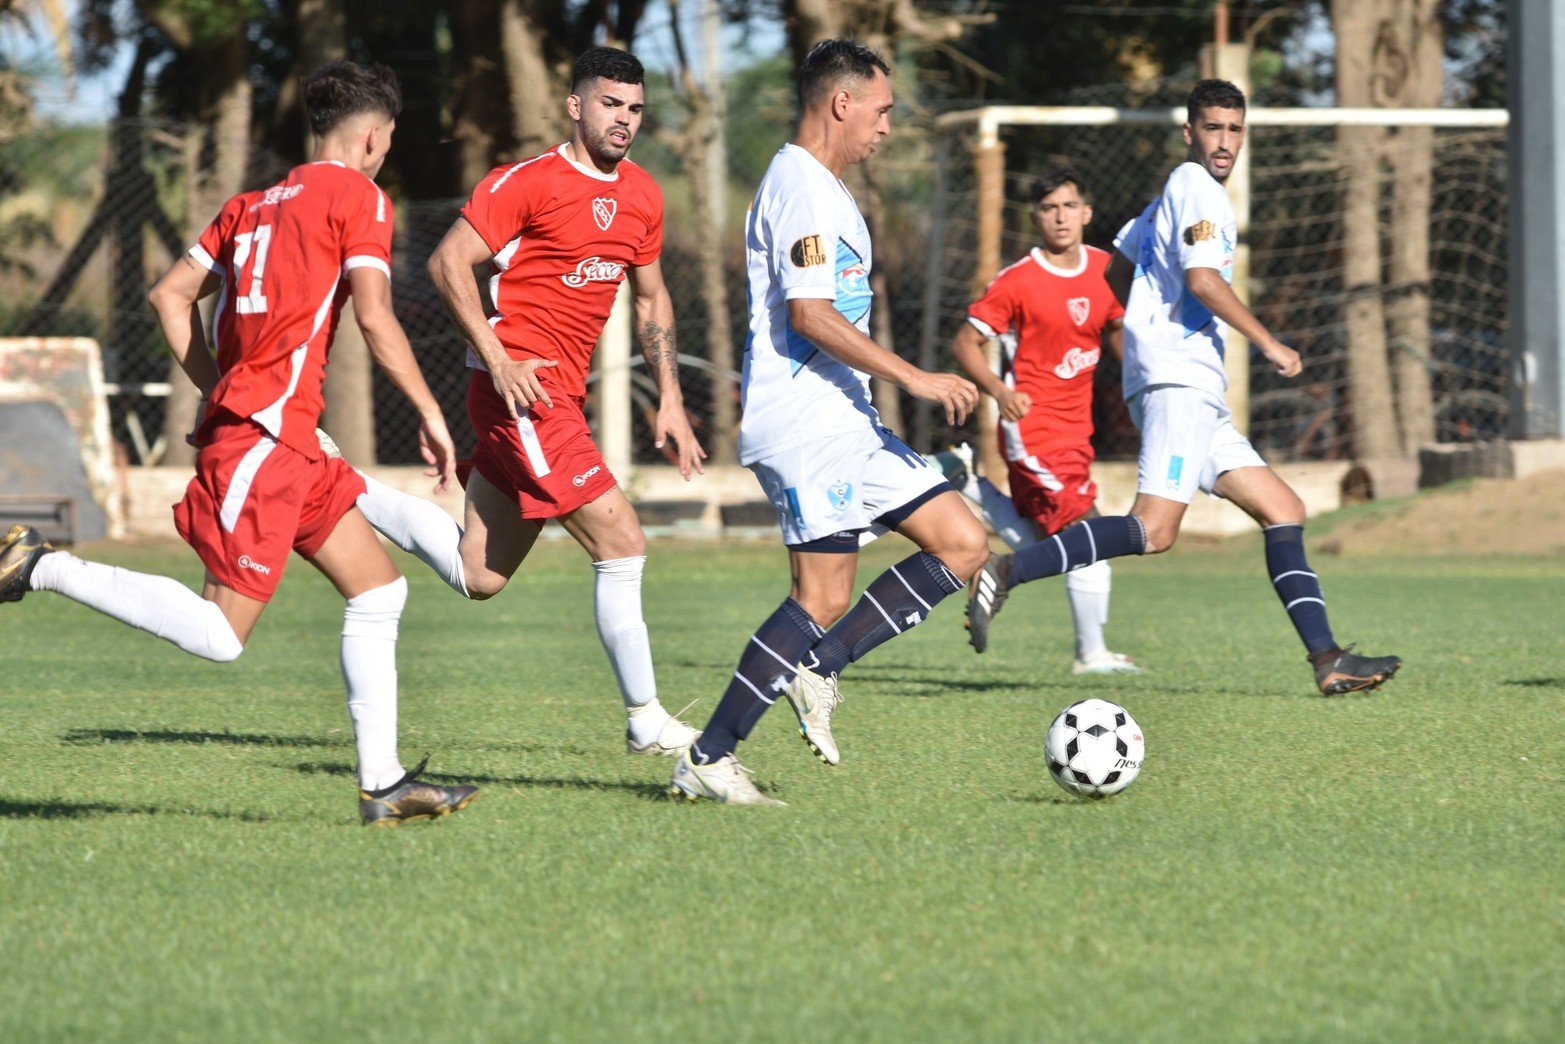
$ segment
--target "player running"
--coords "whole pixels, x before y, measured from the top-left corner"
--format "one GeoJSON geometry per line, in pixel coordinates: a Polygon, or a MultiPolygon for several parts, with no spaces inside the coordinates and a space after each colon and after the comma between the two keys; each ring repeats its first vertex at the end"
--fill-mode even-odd
{"type": "Polygon", "coordinates": [[[467,806],[477,788],[425,784],[398,761],[395,644],[408,586],[353,503],[365,486],[353,469],[323,453],[316,437],[328,347],[348,294],[372,356],[420,414],[420,440],[445,484],[451,476],[455,452],[445,422],[393,313],[390,292],[392,207],[373,180],[386,158],[402,98],[391,70],[340,61],[324,66],[305,83],[304,102],[317,143],[313,158],[270,189],[234,196],[186,254],[165,273],[148,295],[170,349],[205,398],[193,441],[199,448],[195,476],[174,512],[177,530],[207,567],[201,597],[172,579],[89,562],[52,548],[30,527],[14,526],[0,546],[0,601],[18,600],[28,591],[54,591],[210,660],[227,663],[240,655],[295,550],[329,578],[346,599],[340,658],[357,745],[361,817],[365,824],[386,825],[443,815],[467,806]],[[196,302],[223,287],[214,322],[218,356],[211,358],[196,302]]]}
{"type": "MultiPolygon", "coordinates": [[[[935,455],[949,479],[979,504],[998,534],[1015,548],[1046,538],[1084,518],[1096,517],[1097,487],[1091,476],[1093,379],[1104,343],[1119,357],[1123,310],[1104,279],[1109,253],[1083,243],[1084,232],[1093,215],[1083,176],[1076,168],[1067,166],[1045,173],[1031,186],[1031,221],[1041,240],[1027,256],[1001,271],[980,298],[968,307],[968,322],[959,330],[951,349],[961,368],[998,404],[1000,450],[1007,463],[1010,497],[974,472],[970,447],[935,455]],[[988,338],[1000,338],[1005,351],[1000,376],[990,371],[983,343],[988,338]]],[[[1111,568],[1105,560],[1068,573],[1065,584],[1075,625],[1074,675],[1140,672],[1129,656],[1109,650],[1104,639],[1111,585],[1111,568]]],[[[975,651],[985,651],[987,631],[969,631],[975,651]]]]}
{"type": "Polygon", "coordinates": [[[847,40],[817,43],[802,62],[798,78],[801,113],[796,137],[775,154],[747,217],[746,240],[751,317],[742,377],[741,461],[755,473],[777,512],[792,571],[791,594],[750,639],[724,695],[701,736],[676,763],[671,792],[742,804],[781,804],[757,790],[733,753],[769,706],[784,695],[795,709],[806,744],[828,765],[840,760],[832,726],[840,671],[882,643],[914,627],[983,563],[988,539],[982,526],[941,474],[881,424],[870,399],[869,376],[891,380],[915,396],[942,404],[949,422],[960,423],[977,402],[977,388],[954,374],[925,373],[869,340],[871,246],[867,226],[840,176],[847,166],[867,160],[888,133],[893,97],[886,64],[874,52],[847,40]],[[874,523],[897,530],[921,549],[876,578],[849,610],[861,534],[874,523]]]}
{"type": "Polygon", "coordinates": [[[642,121],[644,67],[631,53],[597,46],[578,57],[566,107],[575,128],[571,140],[543,154],[495,169],[479,184],[429,261],[429,270],[448,312],[470,343],[468,410],[478,441],[470,472],[464,467],[465,519],[460,527],[437,505],[370,479],[358,504],[374,528],[421,559],[462,596],[483,601],[501,591],[529,553],[547,519],[555,518],[589,554],[595,573],[595,610],[598,632],[617,678],[627,717],[627,748],[631,753],[673,756],[687,746],[697,731],[665,710],[659,702],[640,593],[647,545],[635,511],[594,443],[584,412],[589,363],[622,281],[630,278],[643,356],[661,391],[654,436],[659,447],[674,439],[682,475],[701,470],[705,454],[693,436],[679,386],[673,309],[660,266],[664,207],[659,187],[643,169],[625,158],[642,121]],[[486,316],[472,270],[490,264],[494,316],[486,316]]]}
{"type": "Polygon", "coordinates": [[[1187,99],[1187,160],[1173,171],[1160,197],[1121,233],[1107,279],[1126,306],[1124,395],[1142,437],[1137,496],[1129,515],[1093,518],[1013,554],[993,556],[976,579],[967,606],[975,646],[986,641],[991,621],[1014,586],[1122,555],[1158,553],[1172,547],[1195,489],[1231,500],[1263,527],[1268,575],[1308,652],[1319,692],[1328,696],[1375,688],[1392,677],[1402,664],[1396,656],[1366,657],[1338,646],[1333,638],[1319,581],[1307,563],[1303,545],[1304,505],[1291,488],[1272,471],[1233,424],[1224,402],[1227,382],[1223,361],[1226,328],[1235,327],[1288,378],[1302,371],[1300,356],[1263,326],[1230,288],[1238,224],[1224,188],[1244,141],[1246,104],[1242,91],[1225,80],[1201,80],[1187,99]]]}

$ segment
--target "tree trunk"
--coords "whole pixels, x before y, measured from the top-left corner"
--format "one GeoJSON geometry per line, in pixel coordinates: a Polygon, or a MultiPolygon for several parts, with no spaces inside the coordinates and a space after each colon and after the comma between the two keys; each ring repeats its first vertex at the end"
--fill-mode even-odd
{"type": "Polygon", "coordinates": [[[513,135],[519,156],[535,155],[557,144],[566,137],[562,98],[570,85],[562,83],[563,75],[552,66],[545,49],[546,34],[530,0],[504,0],[500,8],[500,39],[505,58],[505,72],[508,85],[513,135]]]}
{"type": "MultiPolygon", "coordinates": [[[[1392,173],[1392,220],[1389,240],[1391,293],[1386,309],[1393,360],[1402,451],[1410,456],[1437,437],[1431,375],[1429,233],[1434,131],[1429,127],[1403,127],[1393,133],[1387,153],[1392,173]]],[[[1437,0],[1402,0],[1376,52],[1378,103],[1398,107],[1438,107],[1443,90],[1443,41],[1437,0]]]]}
{"type": "Polygon", "coordinates": [[[500,20],[495,6],[487,0],[467,0],[455,6],[452,17],[452,51],[463,59],[453,92],[453,133],[457,146],[458,179],[464,193],[472,190],[513,147],[504,56],[501,45],[500,20]]]}
{"type": "MultiPolygon", "coordinates": [[[[187,239],[193,244],[227,199],[244,188],[249,157],[252,90],[243,33],[204,49],[199,67],[205,72],[204,96],[211,99],[203,124],[192,131],[190,210],[187,215],[187,239]],[[202,162],[209,153],[211,162],[202,162]]],[[[200,394],[176,363],[171,363],[171,391],[166,408],[164,430],[166,448],[162,463],[183,466],[194,465],[195,450],[184,441],[194,424],[200,394]]]]}
{"type": "MultiPolygon", "coordinates": [[[[1362,459],[1380,459],[1399,456],[1400,447],[1394,420],[1391,378],[1386,353],[1379,225],[1381,129],[1369,127],[1342,127],[1336,132],[1343,183],[1345,329],[1347,337],[1347,368],[1356,456],[1362,459]]],[[[1371,104],[1372,57],[1381,0],[1332,0],[1332,18],[1336,40],[1338,105],[1361,106],[1371,104]]]]}

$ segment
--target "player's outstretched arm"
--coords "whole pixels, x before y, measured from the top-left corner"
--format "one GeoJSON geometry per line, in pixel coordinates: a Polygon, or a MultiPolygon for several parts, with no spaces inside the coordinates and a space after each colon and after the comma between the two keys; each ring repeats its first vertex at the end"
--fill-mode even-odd
{"type": "Polygon", "coordinates": [[[348,274],[356,320],[374,361],[417,411],[420,417],[419,441],[422,456],[429,467],[424,474],[437,478],[435,492],[444,492],[455,478],[455,448],[440,407],[429,388],[403,329],[393,311],[389,279],[378,268],[363,266],[352,269],[348,274]]]}
{"type": "Polygon", "coordinates": [[[164,337],[175,359],[206,399],[212,392],[221,376],[210,352],[197,303],[221,286],[220,278],[187,255],[176,261],[150,289],[147,298],[156,315],[164,337]]]}
{"type": "Polygon", "coordinates": [[[552,409],[552,402],[536,376],[536,369],[558,366],[557,361],[540,359],[512,360],[489,325],[473,273],[474,267],[492,259],[492,251],[466,218],[458,218],[436,249],[428,262],[428,271],[450,317],[485,364],[498,393],[505,402],[512,417],[517,419],[537,401],[552,409]]]}
{"type": "Polygon", "coordinates": [[[944,408],[948,424],[962,424],[978,402],[978,388],[959,375],[924,371],[878,345],[838,312],[830,300],[822,298],[793,298],[788,301],[789,320],[794,329],[824,352],[855,369],[892,382],[918,398],[940,403],[944,408]]]}
{"type": "Polygon", "coordinates": [[[630,276],[634,296],[637,335],[646,365],[658,384],[660,400],[654,431],[655,445],[661,450],[670,437],[674,440],[680,474],[688,481],[693,471],[704,474],[702,462],[707,454],[697,441],[684,406],[678,368],[678,354],[673,306],[662,275],[660,261],[655,259],[650,264],[630,268],[630,276]]]}
{"type": "Polygon", "coordinates": [[[1002,417],[1014,421],[1019,420],[1029,412],[1032,404],[1031,396],[1008,387],[990,368],[985,348],[986,337],[970,322],[966,322],[959,330],[952,344],[952,354],[963,371],[986,393],[995,399],[1002,417]]]}
{"type": "Polygon", "coordinates": [[[1215,315],[1255,345],[1275,365],[1282,376],[1291,378],[1299,374],[1303,367],[1299,354],[1272,335],[1238,297],[1217,269],[1193,267],[1186,270],[1185,276],[1187,285],[1193,294],[1215,315]]]}

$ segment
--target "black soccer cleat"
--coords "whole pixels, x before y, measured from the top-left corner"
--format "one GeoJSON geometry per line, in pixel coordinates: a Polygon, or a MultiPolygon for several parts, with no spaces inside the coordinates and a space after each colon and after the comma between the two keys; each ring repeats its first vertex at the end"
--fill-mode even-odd
{"type": "Polygon", "coordinates": [[[39,558],[55,550],[33,527],[21,524],[12,525],[0,545],[0,602],[20,601],[30,589],[30,577],[39,558]]]}
{"type": "Polygon", "coordinates": [[[966,624],[969,634],[969,641],[976,652],[983,653],[987,647],[991,620],[1000,612],[1008,596],[1014,555],[1008,553],[996,554],[991,552],[987,561],[970,582],[966,610],[966,624]]]}
{"type": "Polygon", "coordinates": [[[427,756],[420,764],[392,786],[372,792],[360,790],[360,812],[364,825],[393,827],[405,822],[437,818],[465,808],[476,796],[477,788],[471,785],[441,786],[417,780],[429,760],[427,756]]]}
{"type": "Polygon", "coordinates": [[[1352,651],[1354,646],[1350,645],[1345,649],[1337,648],[1310,658],[1319,690],[1323,696],[1338,696],[1353,692],[1372,690],[1393,677],[1402,664],[1401,658],[1395,656],[1369,657],[1358,655],[1352,651]]]}

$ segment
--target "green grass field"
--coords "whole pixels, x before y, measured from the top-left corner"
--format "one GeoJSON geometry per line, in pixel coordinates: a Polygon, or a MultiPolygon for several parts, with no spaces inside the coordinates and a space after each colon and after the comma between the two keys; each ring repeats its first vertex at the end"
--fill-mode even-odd
{"type": "MultiPolygon", "coordinates": [[[[767,717],[741,753],[785,810],[689,805],[664,796],[670,762],[626,756],[617,696],[591,621],[591,571],[574,545],[545,543],[498,601],[464,604],[404,556],[414,588],[400,642],[404,761],[433,750],[433,778],[481,785],[473,807],[440,823],[376,832],[358,826],[352,744],[337,665],[340,599],[298,562],[238,664],[211,666],[49,594],[0,608],[0,864],[1,1040],[957,1040],[1545,1040],[1565,1028],[1565,660],[1565,561],[1317,558],[1339,638],[1406,658],[1404,674],[1377,694],[1328,701],[1315,697],[1300,648],[1265,579],[1255,539],[1118,564],[1111,641],[1150,668],[1137,679],[1071,679],[1069,614],[1058,582],[1038,583],[1013,597],[983,658],[967,649],[957,602],[850,670],[838,719],[844,763],[828,770],[808,754],[785,707],[767,717]],[[1145,728],[1148,762],[1135,786],[1104,803],[1070,799],[1049,780],[1040,747],[1054,713],[1088,694],[1123,702],[1145,728]]],[[[785,593],[785,558],[772,544],[655,543],[645,596],[664,702],[704,721],[750,631],[785,593]]],[[[182,546],[94,548],[96,557],[196,582],[200,571],[182,546]]],[[[886,540],[865,555],[860,580],[907,552],[886,540]]]]}

